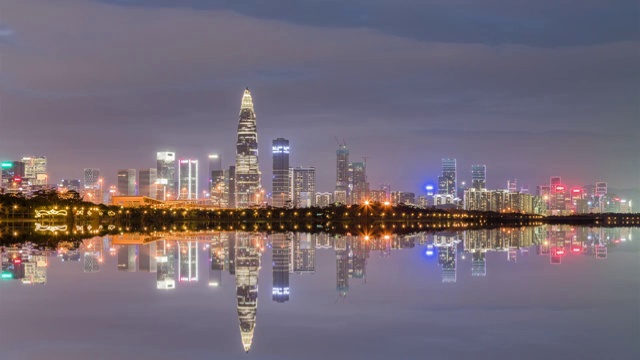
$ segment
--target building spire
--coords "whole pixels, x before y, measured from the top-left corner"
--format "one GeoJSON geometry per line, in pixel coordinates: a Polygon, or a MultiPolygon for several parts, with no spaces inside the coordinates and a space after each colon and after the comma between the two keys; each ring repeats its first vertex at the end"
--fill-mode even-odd
{"type": "Polygon", "coordinates": [[[251,94],[248,87],[247,87],[244,92],[242,99],[241,106],[241,111],[244,109],[249,109],[253,112],[254,111],[252,99],[251,94]]]}

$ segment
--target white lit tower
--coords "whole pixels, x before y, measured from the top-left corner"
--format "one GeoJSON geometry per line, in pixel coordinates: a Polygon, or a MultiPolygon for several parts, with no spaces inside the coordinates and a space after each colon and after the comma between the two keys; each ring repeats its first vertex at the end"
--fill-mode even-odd
{"type": "Polygon", "coordinates": [[[248,88],[244,92],[242,99],[239,120],[237,136],[237,145],[235,175],[235,204],[237,208],[248,207],[261,202],[260,196],[261,180],[261,175],[258,163],[258,142],[256,118],[253,105],[251,94],[248,88]]]}

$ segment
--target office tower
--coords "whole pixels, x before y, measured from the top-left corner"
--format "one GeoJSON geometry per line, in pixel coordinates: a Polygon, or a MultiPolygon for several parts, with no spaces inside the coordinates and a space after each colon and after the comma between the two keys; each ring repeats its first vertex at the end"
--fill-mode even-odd
{"type": "Polygon", "coordinates": [[[228,181],[225,175],[225,171],[221,170],[215,170],[211,172],[211,182],[210,197],[213,205],[223,208],[228,207],[228,181]]]}
{"type": "Polygon", "coordinates": [[[291,181],[290,186],[292,204],[296,207],[306,207],[315,206],[315,195],[316,191],[315,184],[315,167],[310,167],[306,168],[302,167],[298,167],[294,168],[290,168],[289,176],[291,181]]]}
{"type": "Polygon", "coordinates": [[[139,187],[138,196],[145,196],[154,199],[156,199],[158,191],[157,190],[157,169],[153,168],[147,169],[139,169],[139,187]]]}
{"type": "Polygon", "coordinates": [[[136,169],[122,169],[117,172],[118,174],[117,188],[119,196],[136,196],[136,169]]]}
{"type": "Polygon", "coordinates": [[[486,165],[472,165],[472,188],[478,190],[482,190],[486,189],[486,165]]]}
{"type": "Polygon", "coordinates": [[[212,171],[218,171],[222,170],[222,166],[221,157],[219,154],[210,154],[209,156],[208,154],[209,164],[209,173],[210,175],[212,171]]]}
{"type": "Polygon", "coordinates": [[[273,265],[272,272],[273,283],[272,292],[272,299],[279,303],[283,303],[289,300],[289,271],[290,263],[289,258],[291,239],[289,233],[276,233],[272,235],[272,257],[273,265]]]}
{"type": "Polygon", "coordinates": [[[333,195],[334,203],[339,204],[347,204],[348,202],[348,200],[347,191],[343,190],[335,190],[333,195]]]}
{"type": "Polygon", "coordinates": [[[595,189],[595,196],[598,197],[604,196],[606,195],[608,191],[607,186],[607,182],[596,182],[595,189]]]}
{"type": "Polygon", "coordinates": [[[388,184],[381,184],[380,189],[381,192],[383,193],[384,199],[381,199],[380,202],[390,201],[391,197],[391,186],[388,184]]]}
{"type": "Polygon", "coordinates": [[[444,195],[448,194],[451,195],[456,196],[457,183],[456,168],[456,159],[442,159],[442,175],[438,179],[438,193],[444,195]]]}
{"type": "Polygon", "coordinates": [[[236,208],[236,183],[235,179],[236,175],[236,166],[230,166],[228,171],[227,182],[227,202],[229,208],[236,208]]]}
{"type": "Polygon", "coordinates": [[[550,186],[551,192],[554,192],[557,185],[561,185],[561,177],[557,176],[552,176],[554,177],[550,177],[550,186]]]}
{"type": "Polygon", "coordinates": [[[174,248],[169,245],[166,240],[161,240],[157,242],[156,254],[157,278],[157,289],[175,289],[175,255],[174,248]]]}
{"type": "Polygon", "coordinates": [[[284,207],[286,203],[290,198],[291,187],[289,176],[289,140],[282,138],[278,138],[272,141],[273,172],[272,179],[272,205],[275,207],[284,207]]]}
{"type": "Polygon", "coordinates": [[[67,190],[72,190],[78,192],[80,189],[80,180],[74,179],[63,179],[61,183],[61,187],[67,190]]]}
{"type": "Polygon", "coordinates": [[[179,191],[178,198],[180,200],[196,200],[198,196],[198,160],[192,159],[179,159],[178,176],[179,181],[178,186],[179,191]]]}
{"type": "Polygon", "coordinates": [[[100,179],[100,173],[99,169],[95,168],[84,168],[84,189],[91,190],[97,190],[101,188],[100,179]]]}
{"type": "Polygon", "coordinates": [[[350,275],[352,278],[361,279],[365,279],[366,275],[366,262],[369,255],[369,243],[365,240],[360,241],[356,241],[352,242],[352,254],[351,259],[352,271],[350,275]]]}
{"type": "Polygon", "coordinates": [[[157,199],[162,200],[176,200],[177,198],[175,174],[175,153],[166,151],[162,152],[157,152],[157,174],[158,194],[157,199]]]}
{"type": "Polygon", "coordinates": [[[316,198],[315,202],[316,206],[320,207],[324,207],[329,206],[329,205],[334,203],[333,198],[333,194],[329,192],[323,192],[325,193],[317,192],[316,194],[316,198]]]}
{"type": "Polygon", "coordinates": [[[1,186],[4,187],[16,186],[22,183],[22,180],[25,176],[25,166],[24,162],[20,161],[5,161],[1,163],[2,175],[2,181],[1,186]]]}
{"type": "Polygon", "coordinates": [[[551,200],[551,210],[566,210],[566,206],[565,195],[566,189],[564,185],[560,184],[552,185],[551,200]]]}
{"type": "Polygon", "coordinates": [[[261,175],[258,162],[258,142],[256,116],[254,110],[251,94],[248,88],[244,92],[242,99],[238,125],[236,155],[235,178],[235,206],[239,208],[247,207],[260,203],[259,193],[261,186],[261,175]]]}
{"type": "Polygon", "coordinates": [[[309,233],[294,233],[293,238],[291,252],[291,269],[293,273],[300,274],[304,273],[311,274],[315,273],[316,254],[315,253],[315,237],[309,233]]]}
{"type": "Polygon", "coordinates": [[[193,241],[179,241],[178,260],[179,265],[178,270],[178,278],[180,282],[198,282],[198,265],[197,242],[193,241]]]}
{"type": "Polygon", "coordinates": [[[366,170],[366,162],[354,162],[349,165],[350,191],[352,204],[360,204],[367,200],[369,195],[369,185],[367,181],[366,170]]]}
{"type": "Polygon", "coordinates": [[[26,180],[30,185],[44,185],[48,184],[47,175],[47,161],[45,156],[35,157],[31,157],[23,157],[21,161],[24,163],[24,175],[23,184],[26,180]]]}
{"type": "Polygon", "coordinates": [[[349,193],[349,184],[350,186],[349,177],[349,151],[346,146],[346,143],[342,142],[344,143],[339,143],[339,148],[336,152],[337,161],[336,170],[336,174],[337,178],[336,183],[336,191],[344,191],[348,199],[349,193]]]}
{"type": "Polygon", "coordinates": [[[140,245],[139,250],[139,270],[147,272],[157,272],[157,258],[156,260],[157,252],[157,242],[151,242],[151,243],[140,245]]]}
{"type": "Polygon", "coordinates": [[[259,237],[248,233],[237,233],[237,245],[235,248],[235,262],[237,310],[242,341],[244,350],[248,353],[251,347],[256,321],[257,313],[258,291],[258,278],[260,267],[260,253],[254,245],[254,241],[258,241],[259,237]]]}
{"type": "Polygon", "coordinates": [[[515,180],[508,180],[507,183],[507,188],[510,193],[516,193],[517,191],[517,179],[513,179],[515,180]]]}

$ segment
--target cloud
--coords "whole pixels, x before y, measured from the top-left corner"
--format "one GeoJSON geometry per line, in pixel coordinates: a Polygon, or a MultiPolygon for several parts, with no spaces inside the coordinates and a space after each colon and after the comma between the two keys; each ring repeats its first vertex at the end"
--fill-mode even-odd
{"type": "Polygon", "coordinates": [[[637,41],[621,41],[569,47],[549,47],[452,42],[430,42],[402,37],[368,27],[313,26],[220,10],[200,11],[191,7],[124,7],[106,3],[75,0],[52,2],[4,0],[3,14],[8,26],[20,34],[20,47],[3,50],[0,121],[0,153],[15,157],[31,153],[50,154],[54,177],[73,177],[83,166],[99,166],[108,177],[120,167],[152,167],[155,152],[169,147],[182,156],[204,156],[213,150],[222,154],[226,166],[233,159],[238,108],[242,91],[248,85],[252,90],[258,116],[262,171],[269,189],[269,140],[285,135],[296,145],[291,164],[317,166],[319,190],[332,190],[334,181],[334,136],[347,138],[354,159],[371,156],[369,177],[374,189],[380,182],[391,182],[396,189],[418,189],[421,182],[438,174],[440,157],[457,156],[463,169],[467,162],[487,162],[497,184],[510,177],[531,177],[531,185],[546,178],[548,172],[566,171],[582,183],[604,178],[620,187],[636,186],[638,145],[631,138],[640,132],[635,122],[640,115],[637,105],[640,55],[637,41]],[[61,150],[57,143],[72,143],[83,152],[61,150]],[[607,141],[601,141],[594,134],[607,135],[607,141]],[[527,158],[532,168],[522,165],[522,158],[527,158]],[[547,145],[547,136],[558,141],[547,145]],[[558,166],[548,164],[552,155],[558,166]],[[387,164],[395,164],[391,173],[387,164]]]}

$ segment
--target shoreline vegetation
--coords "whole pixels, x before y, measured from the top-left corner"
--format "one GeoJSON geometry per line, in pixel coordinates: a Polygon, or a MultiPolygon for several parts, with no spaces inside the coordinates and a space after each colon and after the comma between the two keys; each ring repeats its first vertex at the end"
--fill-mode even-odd
{"type": "Polygon", "coordinates": [[[323,232],[339,235],[357,233],[378,236],[391,233],[401,235],[424,231],[450,231],[546,225],[569,225],[595,227],[640,227],[640,213],[630,214],[603,213],[562,216],[549,216],[515,213],[504,213],[428,208],[420,208],[405,204],[393,205],[367,202],[361,205],[334,205],[326,207],[296,208],[261,207],[241,209],[168,208],[152,206],[129,208],[90,203],[82,200],[77,194],[67,194],[63,197],[52,191],[42,191],[29,198],[12,195],[0,195],[0,244],[4,244],[28,241],[42,241],[54,237],[63,237],[80,240],[88,237],[131,232],[149,233],[158,232],[203,231],[312,232],[323,232]]]}

